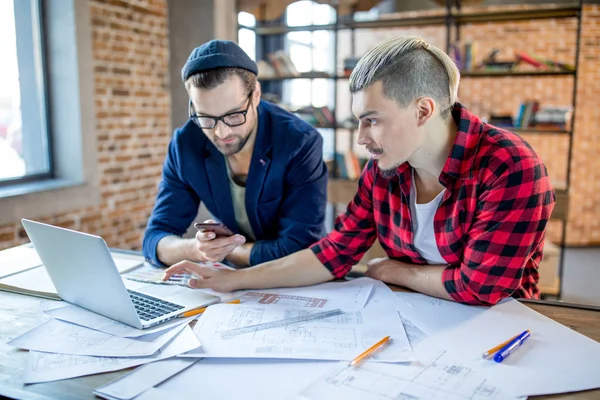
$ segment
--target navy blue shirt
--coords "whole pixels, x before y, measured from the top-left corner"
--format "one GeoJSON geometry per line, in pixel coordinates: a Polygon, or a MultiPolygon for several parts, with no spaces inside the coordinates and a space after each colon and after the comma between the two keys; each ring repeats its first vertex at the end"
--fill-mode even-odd
{"type": "MultiPolygon", "coordinates": [[[[326,234],[324,224],[327,193],[327,169],[322,157],[323,138],[316,129],[296,116],[262,99],[258,107],[258,130],[246,184],[246,209],[249,221],[256,239],[250,255],[250,264],[254,265],[282,257],[308,247],[326,234]]],[[[225,157],[192,121],[188,121],[183,127],[176,129],[169,145],[155,206],[150,217],[143,241],[143,255],[158,265],[164,265],[157,257],[156,250],[158,242],[167,235],[183,235],[197,215],[201,200],[213,216],[234,231],[240,233],[236,222],[227,173],[225,157]]]]}

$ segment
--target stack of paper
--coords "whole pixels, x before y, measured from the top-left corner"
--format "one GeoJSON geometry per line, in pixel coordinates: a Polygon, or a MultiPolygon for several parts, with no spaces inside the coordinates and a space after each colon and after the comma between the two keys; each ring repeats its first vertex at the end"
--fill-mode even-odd
{"type": "Polygon", "coordinates": [[[98,373],[118,370],[169,358],[188,352],[199,347],[200,343],[189,326],[190,318],[178,320],[146,330],[138,330],[115,321],[110,320],[74,306],[50,309],[40,315],[39,325],[9,342],[8,344],[23,349],[30,350],[29,360],[24,377],[24,383],[33,383],[57,380],[98,373]],[[62,319],[52,318],[53,314],[62,319]]]}
{"type": "MultiPolygon", "coordinates": [[[[242,294],[243,304],[210,306],[193,330],[203,343],[203,347],[179,356],[206,357],[152,388],[146,390],[135,399],[151,399],[166,393],[184,399],[189,397],[189,387],[200,386],[204,397],[218,399],[243,398],[247,400],[271,398],[315,400],[336,398],[370,400],[396,398],[468,400],[522,399],[530,395],[568,392],[600,387],[598,364],[600,345],[510,299],[494,307],[472,307],[413,293],[393,293],[382,283],[368,280],[361,283],[372,286],[367,303],[360,307],[347,300],[361,297],[349,295],[350,289],[340,290],[341,296],[336,296],[336,287],[321,293],[314,288],[304,288],[304,294],[296,288],[269,290],[242,294]],[[221,333],[228,330],[308,313],[317,313],[342,300],[346,301],[343,314],[328,318],[244,333],[224,338],[221,333]],[[482,352],[526,329],[531,329],[533,335],[523,347],[502,363],[481,359],[482,352]],[[393,335],[392,343],[406,339],[407,353],[389,345],[357,366],[349,367],[347,362],[325,360],[346,360],[360,352],[360,341],[374,343],[374,337],[384,333],[393,335]],[[412,360],[397,362],[409,354],[412,360]],[[230,376],[236,376],[236,384],[232,386],[230,376]]],[[[165,368],[161,379],[168,374],[165,368]]],[[[143,378],[139,374],[133,382],[143,378]]]]}

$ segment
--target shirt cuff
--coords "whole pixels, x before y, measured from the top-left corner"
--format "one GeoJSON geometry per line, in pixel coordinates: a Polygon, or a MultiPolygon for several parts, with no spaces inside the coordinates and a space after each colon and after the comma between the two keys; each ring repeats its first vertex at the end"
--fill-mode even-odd
{"type": "Polygon", "coordinates": [[[340,261],[338,256],[338,252],[333,243],[326,237],[309,247],[313,252],[317,258],[329,271],[336,279],[343,278],[351,269],[351,265],[347,265],[340,261]]]}

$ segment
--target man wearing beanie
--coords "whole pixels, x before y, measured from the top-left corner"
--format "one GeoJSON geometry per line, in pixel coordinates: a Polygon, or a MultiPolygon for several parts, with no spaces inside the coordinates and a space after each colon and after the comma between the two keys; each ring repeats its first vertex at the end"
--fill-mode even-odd
{"type": "Polygon", "coordinates": [[[327,170],[322,158],[322,137],[313,127],[296,116],[261,99],[261,89],[257,79],[257,66],[238,45],[230,41],[213,40],[193,50],[182,70],[182,79],[190,98],[188,122],[176,130],[170,142],[156,201],[143,241],[143,254],[155,264],[168,266],[184,260],[197,261],[227,261],[238,266],[253,265],[276,259],[306,248],[323,236],[327,189],[327,170]],[[201,229],[193,239],[181,238],[196,216],[200,202],[204,203],[212,216],[236,234],[224,237],[201,229]]]}

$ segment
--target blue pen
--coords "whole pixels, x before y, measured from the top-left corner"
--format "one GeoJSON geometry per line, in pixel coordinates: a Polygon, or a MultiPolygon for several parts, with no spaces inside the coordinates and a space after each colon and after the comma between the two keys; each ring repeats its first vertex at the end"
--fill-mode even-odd
{"type": "Polygon", "coordinates": [[[526,339],[530,337],[531,333],[529,329],[521,334],[516,338],[501,349],[494,355],[494,360],[499,363],[505,359],[513,352],[521,346],[526,340],[526,339]]]}

